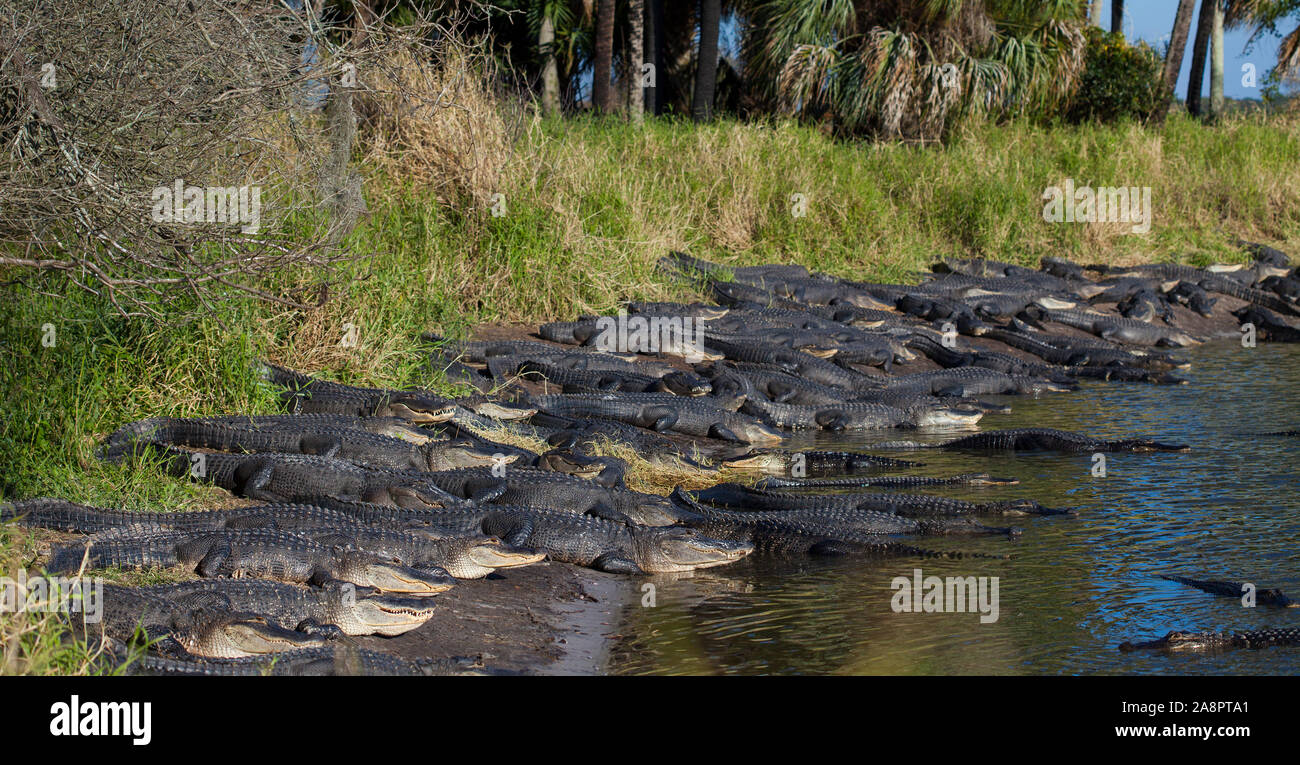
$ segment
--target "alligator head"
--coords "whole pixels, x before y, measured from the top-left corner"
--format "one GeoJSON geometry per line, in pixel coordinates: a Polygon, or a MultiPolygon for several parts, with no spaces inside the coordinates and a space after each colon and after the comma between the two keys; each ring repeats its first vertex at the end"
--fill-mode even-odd
{"type": "Polygon", "coordinates": [[[918,427],[935,426],[973,426],[984,416],[983,412],[972,409],[961,409],[941,408],[939,409],[922,409],[915,412],[914,421],[918,427]]]}
{"type": "Polygon", "coordinates": [[[332,581],[325,584],[331,621],[350,635],[362,635],[377,634],[387,636],[399,635],[419,627],[432,617],[434,608],[431,600],[427,598],[392,595],[368,588],[359,588],[347,582],[332,581]]]}
{"type": "Polygon", "coordinates": [[[276,653],[295,649],[325,645],[325,638],[287,629],[259,615],[198,609],[176,617],[173,626],[175,639],[191,654],[215,658],[234,658],[276,653]]]}
{"type": "Polygon", "coordinates": [[[1185,651],[1208,650],[1225,646],[1230,644],[1231,637],[1216,633],[1171,631],[1163,637],[1155,640],[1135,643],[1126,641],[1120,644],[1119,649],[1126,652],[1137,650],[1150,649],[1169,651],[1185,651]]]}
{"type": "Polygon", "coordinates": [[[467,439],[460,439],[450,442],[431,442],[426,450],[429,463],[427,469],[434,470],[492,466],[498,464],[510,464],[518,459],[518,454],[503,454],[498,451],[491,451],[476,445],[467,439]]]}
{"type": "Polygon", "coordinates": [[[494,537],[475,537],[467,540],[464,546],[449,564],[449,571],[458,578],[480,578],[499,568],[510,568],[529,565],[542,561],[545,557],[545,553],[540,553],[528,548],[517,547],[509,545],[494,537]]]}
{"type": "Polygon", "coordinates": [[[728,564],[745,557],[753,551],[753,544],[714,539],[685,528],[632,528],[631,533],[635,550],[635,561],[646,573],[662,573],[683,572],[728,564]]]}
{"type": "Polygon", "coordinates": [[[407,566],[394,562],[379,560],[370,555],[353,551],[344,552],[333,576],[321,579],[335,578],[358,585],[372,587],[383,591],[419,595],[431,595],[443,592],[455,585],[455,579],[446,571],[436,566],[418,567],[407,566]]]}
{"type": "Polygon", "coordinates": [[[375,416],[396,416],[413,422],[426,423],[444,422],[452,419],[456,410],[456,403],[417,392],[394,392],[387,400],[384,405],[376,407],[375,416]]]}
{"type": "Polygon", "coordinates": [[[773,475],[783,475],[788,471],[790,464],[789,455],[778,452],[752,452],[744,455],[724,460],[724,464],[730,468],[753,470],[758,470],[773,475]]]}

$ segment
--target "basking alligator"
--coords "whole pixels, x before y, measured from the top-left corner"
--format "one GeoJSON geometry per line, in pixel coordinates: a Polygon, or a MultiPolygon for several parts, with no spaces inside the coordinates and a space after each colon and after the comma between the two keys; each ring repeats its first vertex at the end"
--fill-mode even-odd
{"type": "Polygon", "coordinates": [[[287,388],[280,400],[291,413],[325,413],[366,417],[379,416],[399,417],[414,422],[441,422],[452,418],[456,403],[427,392],[361,388],[312,378],[294,371],[266,364],[263,377],[273,383],[287,388]]]}
{"type": "Polygon", "coordinates": [[[299,534],[264,529],[138,534],[130,528],[92,536],[84,543],[54,548],[47,569],[56,573],[77,571],[85,560],[89,569],[116,566],[135,568],[184,566],[205,577],[265,577],[287,582],[320,584],[334,579],[391,592],[431,595],[451,589],[455,581],[447,572],[436,567],[418,568],[400,565],[362,550],[319,543],[299,534]]]}
{"type": "Polygon", "coordinates": [[[400,635],[426,623],[434,613],[433,599],[421,597],[398,596],[337,581],[326,582],[320,587],[303,587],[279,582],[248,579],[211,579],[139,588],[141,595],[161,598],[186,608],[204,608],[256,613],[299,632],[327,635],[338,633],[351,636],[377,634],[388,636],[400,635]]]}
{"type": "MultiPolygon", "coordinates": [[[[1241,599],[1247,591],[1247,583],[1229,581],[1207,580],[1198,580],[1175,575],[1162,575],[1162,578],[1192,587],[1214,595],[1241,599]]],[[[1279,589],[1270,588],[1254,590],[1255,603],[1284,608],[1300,608],[1300,603],[1293,601],[1279,589]]]]}
{"type": "Polygon", "coordinates": [[[873,444],[873,448],[898,449],[926,449],[963,450],[988,452],[1003,451],[1057,451],[1071,453],[1121,452],[1190,452],[1190,447],[1186,445],[1172,445],[1145,439],[1100,440],[1074,432],[1043,428],[1022,428],[984,432],[940,443],[927,444],[911,441],[896,441],[873,444]]]}
{"type": "Polygon", "coordinates": [[[1276,628],[1260,630],[1235,632],[1197,632],[1173,631],[1159,639],[1143,642],[1125,642],[1120,644],[1119,649],[1125,652],[1144,649],[1154,649],[1172,652],[1183,651],[1212,651],[1236,648],[1258,649],[1272,647],[1300,647],[1300,628],[1276,628]]]}
{"type": "Polygon", "coordinates": [[[760,489],[801,489],[824,488],[879,487],[891,488],[942,485],[988,486],[1018,484],[1019,480],[1012,478],[999,478],[984,474],[961,474],[947,477],[909,476],[889,476],[834,478],[793,478],[771,477],[763,478],[756,481],[754,487],[760,489]]]}
{"type": "MultiPolygon", "coordinates": [[[[189,420],[168,418],[163,421],[132,423],[111,436],[106,446],[111,450],[134,440],[149,441],[171,445],[238,452],[306,454],[342,459],[370,466],[406,470],[439,470],[514,461],[515,455],[503,455],[477,448],[465,441],[435,440],[426,432],[423,443],[412,443],[409,438],[393,437],[329,422],[327,418],[310,418],[300,423],[280,419],[260,425],[256,423],[242,424],[234,418],[189,420]]],[[[344,422],[355,418],[341,417],[344,422]]]]}
{"type": "Polygon", "coordinates": [[[211,608],[189,609],[147,591],[114,585],[102,585],[98,606],[99,622],[91,621],[90,602],[83,601],[80,605],[82,612],[70,616],[73,630],[88,637],[96,632],[124,644],[132,642],[140,629],[149,640],[168,639],[189,653],[210,657],[241,657],[275,653],[292,649],[323,645],[325,637],[287,629],[253,613],[211,608]]]}
{"type": "Polygon", "coordinates": [[[825,451],[809,451],[799,452],[764,450],[754,450],[741,455],[724,459],[726,467],[741,469],[756,469],[768,474],[780,476],[793,475],[797,468],[804,477],[819,477],[845,475],[883,470],[922,467],[924,463],[856,453],[825,451]]]}
{"type": "Polygon", "coordinates": [[[497,570],[529,565],[541,561],[545,556],[532,550],[512,547],[493,537],[478,535],[454,535],[432,538],[423,534],[361,526],[340,528],[303,529],[296,532],[318,543],[359,549],[384,559],[421,569],[435,568],[443,570],[458,579],[480,579],[497,570]]]}
{"type": "Polygon", "coordinates": [[[983,417],[983,412],[948,409],[919,408],[915,411],[908,411],[883,404],[856,402],[833,405],[806,406],[782,404],[750,398],[742,407],[742,411],[760,416],[777,427],[789,429],[819,428],[834,431],[942,425],[973,425],[983,417]]]}
{"type": "Polygon", "coordinates": [[[533,396],[532,402],[542,411],[562,417],[603,417],[617,420],[657,431],[671,431],[687,435],[750,443],[776,443],[784,439],[781,434],[756,419],[734,413],[708,403],[702,399],[650,393],[631,394],[625,393],[616,395],[585,394],[533,396]]]}
{"type": "Polygon", "coordinates": [[[313,455],[271,453],[244,455],[199,452],[148,442],[135,442],[117,448],[104,458],[111,460],[155,450],[161,451],[167,468],[178,477],[189,477],[217,485],[241,496],[269,502],[307,501],[323,496],[353,499],[401,507],[430,508],[463,502],[439,488],[429,477],[437,474],[363,467],[349,461],[313,455]]]}
{"type": "Polygon", "coordinates": [[[172,676],[432,676],[490,674],[477,659],[460,658],[444,659],[421,658],[409,660],[381,652],[342,645],[289,651],[269,657],[217,660],[144,656],[126,668],[134,674],[172,676]]]}
{"type": "Polygon", "coordinates": [[[615,521],[560,513],[509,510],[489,513],[482,521],[482,532],[498,536],[510,543],[546,552],[551,559],[614,573],[662,573],[683,572],[727,564],[748,555],[753,549],[749,544],[710,538],[689,529],[629,526],[615,521]]]}

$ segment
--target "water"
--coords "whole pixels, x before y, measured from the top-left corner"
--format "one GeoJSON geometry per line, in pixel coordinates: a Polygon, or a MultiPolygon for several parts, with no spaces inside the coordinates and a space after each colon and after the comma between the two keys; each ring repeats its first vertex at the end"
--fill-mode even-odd
{"type": "MultiPolygon", "coordinates": [[[[1300,570],[1295,542],[1300,538],[1300,438],[1255,438],[1245,434],[1300,427],[1300,347],[1275,345],[1247,349],[1222,342],[1191,351],[1190,385],[1175,386],[1111,383],[1088,384],[1077,393],[1002,398],[1014,412],[986,415],[982,428],[1053,427],[1109,437],[1138,436],[1193,446],[1191,453],[1107,454],[1107,478],[1093,478],[1091,455],[1036,454],[987,456],[938,452],[887,453],[928,463],[915,472],[937,475],[976,471],[1020,478],[1019,486],[938,488],[930,493],[971,499],[1031,497],[1049,506],[1078,506],[1078,517],[985,518],[987,525],[1018,525],[1025,531],[1019,541],[995,537],[926,537],[919,543],[930,548],[1013,553],[1013,560],[752,559],[685,577],[654,577],[656,607],[641,607],[643,581],[630,583],[623,627],[611,650],[609,671],[621,674],[1098,674],[1300,674],[1300,650],[1282,648],[1173,656],[1149,651],[1121,654],[1116,645],[1127,639],[1154,639],[1173,629],[1224,630],[1300,625],[1300,609],[1244,608],[1238,599],[1217,597],[1159,578],[1159,573],[1250,582],[1300,596],[1300,570]],[[1000,614],[995,623],[981,624],[978,613],[895,613],[891,608],[893,577],[910,577],[918,566],[926,576],[998,576],[1000,614]]],[[[790,446],[867,450],[872,442],[910,436],[888,431],[847,437],[821,433],[801,435],[790,446]]],[[[945,440],[955,433],[927,432],[915,440],[945,440]]]]}

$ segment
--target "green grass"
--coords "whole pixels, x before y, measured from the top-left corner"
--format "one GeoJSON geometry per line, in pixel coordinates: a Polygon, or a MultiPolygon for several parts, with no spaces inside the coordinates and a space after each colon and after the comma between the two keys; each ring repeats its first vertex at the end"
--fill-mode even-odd
{"type": "MultiPolygon", "coordinates": [[[[428,328],[458,334],[479,322],[539,321],[613,309],[623,300],[684,297],[655,270],[655,260],[672,247],[733,265],[788,261],[860,280],[911,280],[938,255],[977,256],[1035,265],[1044,254],[1091,262],[1179,261],[1200,264],[1244,259],[1231,243],[1235,235],[1300,253],[1300,135],[1294,118],[1241,117],[1211,129],[1178,117],[1159,127],[978,126],[946,148],[841,143],[809,127],[781,124],[648,122],[642,130],[615,120],[584,119],[544,124],[515,147],[516,157],[490,190],[505,195],[506,216],[448,206],[373,177],[369,189],[371,215],[346,243],[360,258],[333,275],[325,305],[299,311],[229,293],[205,308],[184,297],[168,304],[164,323],[122,319],[105,303],[49,275],[30,282],[52,296],[9,285],[0,308],[2,494],[5,499],[52,495],[82,502],[138,509],[211,506],[223,492],[179,482],[152,468],[107,466],[93,458],[95,441],[126,422],[151,416],[275,411],[274,392],[255,381],[249,367],[263,358],[359,384],[442,386],[424,362],[417,336],[428,328]],[[1151,186],[1156,218],[1149,235],[1124,235],[1118,227],[1048,224],[1041,219],[1043,189],[1069,177],[1079,184],[1151,186]],[[793,193],[807,198],[807,216],[791,215],[793,193]],[[43,324],[55,326],[56,346],[41,345],[43,324]],[[341,347],[349,323],[357,329],[357,347],[341,347]]],[[[0,562],[7,573],[31,559],[30,539],[12,530],[0,537],[0,562]]],[[[31,672],[77,665],[52,647],[47,635],[31,646],[31,672]]],[[[297,271],[276,276],[265,288],[314,295],[321,274],[297,271]]]]}

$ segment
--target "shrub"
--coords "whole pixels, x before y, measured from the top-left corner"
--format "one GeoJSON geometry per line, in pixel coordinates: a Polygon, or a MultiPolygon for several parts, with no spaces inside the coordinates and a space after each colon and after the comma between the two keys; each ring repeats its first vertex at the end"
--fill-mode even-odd
{"type": "Polygon", "coordinates": [[[1106,33],[1095,27],[1089,27],[1084,74],[1066,112],[1066,119],[1075,123],[1091,121],[1110,122],[1125,120],[1147,121],[1156,113],[1162,102],[1162,58],[1145,43],[1130,46],[1120,33],[1106,33]]]}

